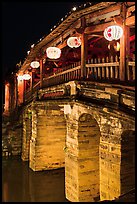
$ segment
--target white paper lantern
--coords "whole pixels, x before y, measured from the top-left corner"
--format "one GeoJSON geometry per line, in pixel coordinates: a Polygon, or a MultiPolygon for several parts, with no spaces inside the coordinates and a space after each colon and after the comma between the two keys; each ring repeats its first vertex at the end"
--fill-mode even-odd
{"type": "Polygon", "coordinates": [[[76,48],[80,46],[81,44],[81,39],[77,37],[69,37],[67,41],[67,45],[72,48],[76,48]]]}
{"type": "Polygon", "coordinates": [[[22,76],[24,80],[28,80],[32,77],[28,74],[25,74],[22,76]]]}
{"type": "Polygon", "coordinates": [[[21,81],[21,80],[25,80],[23,78],[23,75],[19,75],[18,74],[17,79],[21,81]]]}
{"type": "Polygon", "coordinates": [[[30,62],[32,63],[30,64],[32,68],[38,68],[40,65],[41,64],[37,61],[32,61],[34,62],[30,62]]]}
{"type": "Polygon", "coordinates": [[[121,38],[123,34],[123,30],[120,26],[116,25],[111,26],[107,27],[104,31],[104,36],[108,41],[117,40],[121,38]]]}
{"type": "Polygon", "coordinates": [[[59,48],[55,47],[48,47],[46,50],[47,57],[51,59],[56,59],[60,58],[61,54],[61,50],[59,48]]]}

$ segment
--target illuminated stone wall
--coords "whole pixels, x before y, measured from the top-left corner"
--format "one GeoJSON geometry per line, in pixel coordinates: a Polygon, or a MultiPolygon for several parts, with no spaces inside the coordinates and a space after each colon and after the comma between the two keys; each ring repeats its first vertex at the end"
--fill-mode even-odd
{"type": "Polygon", "coordinates": [[[71,114],[67,115],[67,130],[66,147],[65,166],[65,170],[66,192],[66,198],[72,202],[78,201],[79,202],[90,202],[99,201],[99,193],[100,195],[99,188],[99,151],[100,133],[99,126],[97,122],[89,110],[83,106],[79,104],[73,106],[71,114]]]}
{"type": "Polygon", "coordinates": [[[23,114],[23,131],[22,146],[22,154],[21,156],[23,161],[27,161],[29,160],[30,148],[30,140],[32,133],[32,121],[31,110],[27,107],[29,106],[27,106],[24,111],[23,114]]]}
{"type": "Polygon", "coordinates": [[[128,166],[129,161],[126,161],[126,158],[133,158],[134,153],[134,147],[133,142],[134,134],[126,134],[127,139],[131,135],[132,141],[128,144],[132,144],[132,147],[128,145],[123,147],[122,143],[123,139],[122,135],[125,130],[128,132],[135,129],[134,118],[129,116],[130,115],[122,114],[117,111],[113,111],[107,108],[96,108],[96,106],[89,106],[76,103],[71,110],[71,114],[67,114],[67,131],[66,144],[65,169],[66,195],[67,199],[73,202],[77,201],[80,202],[93,202],[101,200],[112,200],[120,195],[125,192],[134,187],[134,183],[132,175],[134,171],[134,161],[128,166]],[[123,153],[124,151],[128,151],[128,153],[123,153]],[[126,181],[129,183],[126,186],[126,181]],[[124,157],[126,162],[123,161],[124,157]]]}
{"type": "Polygon", "coordinates": [[[22,119],[20,118],[19,120],[14,123],[11,123],[9,120],[5,121],[7,120],[4,121],[3,119],[2,126],[2,156],[15,156],[19,155],[19,156],[21,155],[22,147],[22,119]]]}
{"type": "Polygon", "coordinates": [[[65,159],[64,148],[65,144],[66,128],[66,124],[64,116],[64,112],[60,110],[59,106],[55,103],[37,102],[34,103],[32,107],[32,134],[30,144],[30,168],[35,171],[43,170],[60,168],[65,166],[65,159]]]}
{"type": "MultiPolygon", "coordinates": [[[[134,141],[135,121],[133,113],[135,108],[134,97],[134,93],[123,90],[119,90],[116,88],[111,89],[98,86],[96,92],[96,87],[88,86],[88,84],[82,86],[78,85],[76,90],[75,82],[71,86],[71,97],[55,100],[55,96],[51,95],[51,99],[45,99],[39,96],[39,101],[33,101],[30,108],[32,115],[31,124],[29,124],[27,117],[28,111],[26,107],[26,115],[24,118],[24,137],[26,133],[26,139],[24,139],[24,146],[25,154],[28,155],[30,168],[35,171],[60,168],[65,166],[65,190],[67,199],[72,202],[95,202],[101,200],[112,200],[118,197],[123,193],[125,193],[134,187],[134,171],[135,167],[134,160],[134,141]],[[74,98],[77,93],[79,88],[79,94],[78,98],[74,98]],[[30,147],[26,145],[25,141],[29,141],[30,147]]],[[[54,87],[53,90],[48,90],[54,92],[54,87]]]]}

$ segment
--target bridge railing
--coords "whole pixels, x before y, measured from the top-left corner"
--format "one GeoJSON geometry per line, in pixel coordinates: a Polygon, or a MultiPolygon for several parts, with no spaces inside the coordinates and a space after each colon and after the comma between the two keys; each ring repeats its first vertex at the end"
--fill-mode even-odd
{"type": "Polygon", "coordinates": [[[118,56],[115,57],[115,59],[112,55],[109,59],[109,57],[103,58],[97,58],[89,60],[88,61],[86,65],[86,68],[87,78],[92,79],[92,78],[94,79],[98,79],[96,80],[100,79],[115,80],[119,80],[119,65],[118,56]]]}
{"type": "MultiPolygon", "coordinates": [[[[107,81],[108,83],[114,81],[120,81],[120,77],[119,68],[120,65],[119,58],[118,56],[112,56],[109,58],[110,57],[103,58],[89,59],[86,63],[86,75],[84,79],[85,80],[104,81],[102,82],[107,81]]],[[[57,85],[63,83],[74,80],[83,80],[83,78],[81,76],[81,66],[80,62],[76,62],[70,66],[65,67],[60,69],[53,73],[52,73],[44,78],[43,79],[43,84],[41,88],[48,87],[53,85],[57,85]]],[[[127,64],[127,72],[126,70],[127,76],[127,82],[129,82],[135,80],[135,62],[130,62],[130,60],[127,64]]],[[[27,100],[28,96],[29,97],[40,88],[40,81],[33,86],[33,89],[25,93],[25,99],[27,100]]]]}
{"type": "Polygon", "coordinates": [[[128,61],[127,68],[127,80],[130,81],[134,81],[135,79],[135,61],[128,61]]]}

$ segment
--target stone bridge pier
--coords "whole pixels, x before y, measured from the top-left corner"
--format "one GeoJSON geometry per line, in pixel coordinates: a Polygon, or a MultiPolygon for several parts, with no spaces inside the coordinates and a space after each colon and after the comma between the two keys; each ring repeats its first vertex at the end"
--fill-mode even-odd
{"type": "Polygon", "coordinates": [[[74,102],[65,101],[67,102],[57,100],[53,101],[36,101],[34,102],[24,110],[24,126],[23,137],[22,158],[29,160],[29,165],[32,170],[37,171],[65,167],[65,193],[68,200],[72,202],[93,202],[103,200],[112,200],[131,189],[134,188],[134,180],[135,182],[134,173],[135,165],[134,158],[135,150],[134,146],[135,134],[135,126],[134,117],[131,116],[125,113],[95,104],[87,104],[83,102],[73,101],[74,102]]]}
{"type": "Polygon", "coordinates": [[[24,125],[23,137],[22,156],[23,160],[29,160],[29,166],[32,170],[36,171],[52,169],[60,168],[65,166],[65,155],[64,151],[66,135],[66,121],[64,116],[64,112],[60,110],[59,106],[54,102],[55,103],[41,102],[36,102],[31,104],[31,106],[27,107],[24,113],[23,123],[24,125]]]}
{"type": "Polygon", "coordinates": [[[73,202],[77,201],[80,202],[93,202],[101,200],[112,200],[117,197],[133,188],[135,183],[135,170],[134,172],[135,165],[134,161],[135,149],[135,128],[134,119],[128,115],[115,111],[111,109],[94,106],[90,106],[83,104],[79,103],[75,103],[69,114],[67,116],[67,125],[66,146],[65,167],[66,189],[66,195],[67,199],[73,202]]]}

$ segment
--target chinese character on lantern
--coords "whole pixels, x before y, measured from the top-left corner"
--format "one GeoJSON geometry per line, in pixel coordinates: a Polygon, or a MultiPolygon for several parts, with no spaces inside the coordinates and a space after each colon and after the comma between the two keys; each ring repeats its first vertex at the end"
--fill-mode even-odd
{"type": "Polygon", "coordinates": [[[121,38],[123,34],[123,30],[120,26],[116,25],[111,26],[107,27],[104,31],[104,36],[108,41],[117,40],[121,38]]]}
{"type": "Polygon", "coordinates": [[[59,48],[55,47],[48,47],[46,50],[47,57],[51,59],[58,59],[61,55],[61,50],[59,48]]]}
{"type": "Polygon", "coordinates": [[[77,37],[69,37],[67,41],[67,45],[72,48],[76,48],[80,46],[81,44],[81,39],[77,37]]]}

